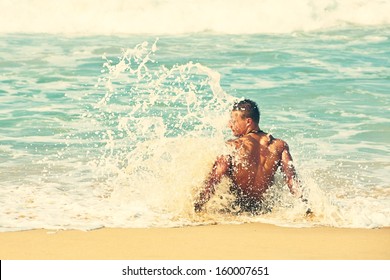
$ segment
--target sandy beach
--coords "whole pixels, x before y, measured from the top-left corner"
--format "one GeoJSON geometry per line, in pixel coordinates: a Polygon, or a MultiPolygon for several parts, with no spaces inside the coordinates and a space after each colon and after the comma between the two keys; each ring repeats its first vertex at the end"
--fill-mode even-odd
{"type": "Polygon", "coordinates": [[[264,260],[371,260],[390,260],[390,228],[372,229],[349,229],[324,227],[312,228],[288,228],[265,224],[253,223],[237,225],[216,225],[174,228],[126,229],[107,228],[89,231],[68,230],[64,231],[37,230],[0,233],[0,259],[4,260],[23,259],[49,260],[54,259],[69,260],[80,260],[84,259],[97,260],[151,260],[232,260],[236,259],[247,260],[251,259],[264,260]]]}

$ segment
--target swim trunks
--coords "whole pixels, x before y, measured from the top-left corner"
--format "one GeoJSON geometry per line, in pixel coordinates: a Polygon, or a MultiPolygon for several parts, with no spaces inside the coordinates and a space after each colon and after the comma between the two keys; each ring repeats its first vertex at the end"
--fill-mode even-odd
{"type": "Polygon", "coordinates": [[[237,186],[232,185],[229,190],[236,198],[232,203],[231,206],[233,210],[237,210],[237,214],[239,214],[243,212],[248,212],[251,214],[256,215],[261,214],[267,212],[269,212],[269,210],[264,209],[262,201],[257,198],[251,197],[241,193],[243,192],[236,187],[237,186]]]}

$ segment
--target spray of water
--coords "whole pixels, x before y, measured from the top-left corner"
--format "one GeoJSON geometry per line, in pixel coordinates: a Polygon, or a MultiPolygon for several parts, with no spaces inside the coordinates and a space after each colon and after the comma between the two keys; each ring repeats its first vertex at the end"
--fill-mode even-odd
{"type": "Polygon", "coordinates": [[[101,77],[96,87],[104,91],[104,95],[96,102],[91,116],[95,121],[97,116],[101,117],[97,123],[105,143],[101,143],[104,153],[92,162],[98,175],[105,178],[104,183],[105,195],[115,203],[120,203],[126,207],[140,206],[139,213],[152,213],[169,216],[173,219],[179,219],[193,215],[193,206],[194,193],[198,191],[216,156],[225,149],[226,127],[229,109],[234,99],[220,87],[220,75],[206,66],[191,62],[180,65],[176,64],[171,67],[161,66],[156,62],[157,40],[152,44],[146,42],[139,44],[133,48],[124,50],[119,58],[115,59],[103,56],[104,63],[101,77]]]}
{"type": "Polygon", "coordinates": [[[233,198],[228,192],[229,180],[223,181],[207,207],[205,215],[194,215],[193,201],[216,157],[225,151],[224,142],[230,133],[226,129],[229,110],[234,99],[220,87],[220,74],[199,63],[178,64],[168,67],[159,65],[156,58],[158,39],[152,44],[145,42],[137,45],[131,49],[122,50],[122,55],[115,59],[102,56],[105,61],[97,87],[104,91],[104,95],[96,102],[93,117],[100,116],[98,123],[104,144],[103,154],[94,163],[95,174],[103,177],[104,195],[115,205],[120,205],[141,220],[145,218],[145,212],[157,219],[166,216],[166,225],[171,225],[176,221],[183,223],[206,222],[241,222],[255,219],[265,219],[281,224],[292,221],[300,225],[322,221],[327,212],[331,216],[324,219],[331,220],[334,215],[338,216],[336,207],[332,207],[310,174],[302,174],[302,178],[305,182],[305,196],[309,198],[310,206],[292,197],[281,179],[268,192],[264,208],[273,209],[272,213],[256,218],[249,215],[233,216],[226,213],[233,198]],[[304,214],[309,207],[316,211],[316,217],[309,220],[304,214]]]}

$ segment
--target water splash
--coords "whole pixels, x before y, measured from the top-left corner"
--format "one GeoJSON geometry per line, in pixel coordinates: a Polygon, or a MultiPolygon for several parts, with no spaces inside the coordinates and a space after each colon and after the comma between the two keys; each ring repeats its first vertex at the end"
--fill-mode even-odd
{"type": "MultiPolygon", "coordinates": [[[[157,40],[150,46],[147,41],[137,45],[132,49],[122,50],[122,55],[115,60],[104,56],[103,75],[99,80],[97,87],[105,90],[104,96],[97,102],[95,108],[102,117],[98,122],[101,128],[105,127],[106,150],[95,166],[105,178],[104,183],[105,196],[110,200],[109,204],[117,204],[134,214],[134,204],[139,207],[132,222],[150,225],[155,224],[170,226],[177,224],[212,223],[226,223],[252,221],[257,219],[249,215],[232,216],[223,214],[230,206],[233,199],[227,192],[229,184],[228,179],[222,183],[208,205],[206,214],[194,216],[193,203],[195,195],[203,185],[203,181],[209,171],[214,160],[225,148],[227,116],[234,98],[223,91],[220,85],[220,74],[198,63],[190,62],[170,67],[160,66],[156,60],[157,40]],[[148,222],[144,215],[150,215],[159,222],[148,222]],[[162,215],[166,221],[161,222],[162,215]]],[[[333,225],[341,221],[337,207],[333,206],[313,179],[312,174],[308,174],[306,182],[310,205],[304,204],[293,198],[281,180],[268,193],[264,208],[274,208],[273,213],[264,215],[261,219],[280,224],[310,225],[327,222],[333,225]],[[304,214],[308,206],[316,210],[316,219],[307,219],[304,214]]]]}
{"type": "Polygon", "coordinates": [[[146,41],[130,49],[122,50],[122,55],[115,60],[104,56],[103,75],[98,81],[97,88],[106,91],[89,114],[95,123],[96,116],[100,116],[97,124],[105,141],[104,152],[98,160],[94,160],[94,169],[101,170],[95,173],[106,178],[103,184],[105,196],[114,201],[126,204],[125,208],[141,204],[145,207],[138,215],[149,213],[183,218],[183,212],[193,216],[193,202],[194,190],[198,190],[215,157],[223,150],[229,109],[234,99],[220,87],[220,74],[199,63],[189,62],[181,65],[177,64],[171,67],[161,66],[156,61],[155,55],[157,49],[157,40],[151,45],[146,41]]]}

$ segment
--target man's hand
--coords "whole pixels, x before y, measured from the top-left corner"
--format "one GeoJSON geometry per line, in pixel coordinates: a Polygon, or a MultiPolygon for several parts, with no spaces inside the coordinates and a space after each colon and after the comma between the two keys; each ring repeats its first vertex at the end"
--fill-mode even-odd
{"type": "Polygon", "coordinates": [[[292,184],[290,185],[292,185],[290,189],[291,194],[296,198],[301,198],[303,197],[302,190],[300,186],[297,186],[297,184],[294,184],[295,182],[292,184]]]}
{"type": "Polygon", "coordinates": [[[197,202],[194,204],[194,208],[195,212],[201,212],[202,211],[203,203],[199,202],[197,202]]]}

